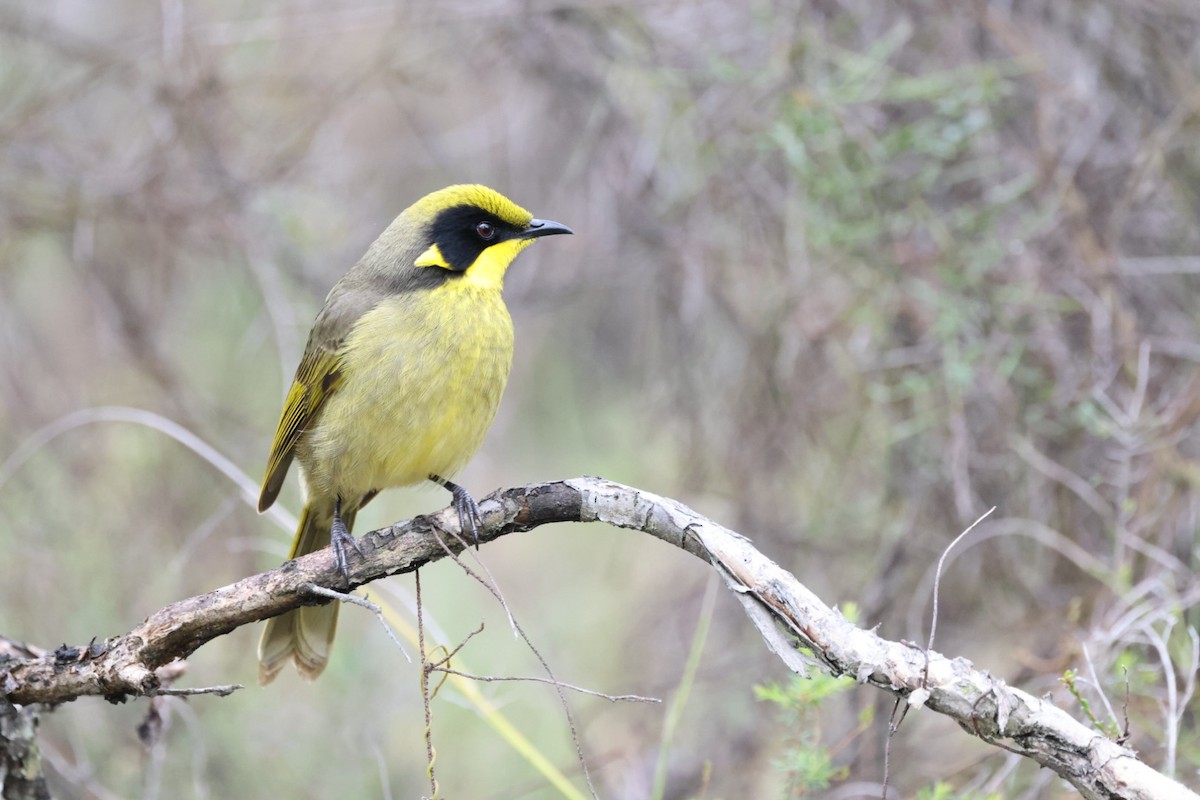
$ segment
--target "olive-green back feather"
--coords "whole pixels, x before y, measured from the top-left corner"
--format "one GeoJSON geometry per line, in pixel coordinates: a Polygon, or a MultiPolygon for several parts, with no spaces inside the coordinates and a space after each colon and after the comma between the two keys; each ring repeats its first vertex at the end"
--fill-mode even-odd
{"type": "Polygon", "coordinates": [[[354,285],[364,283],[353,271],[338,282],[315,322],[282,411],[271,450],[258,504],[259,512],[264,511],[273,504],[281,489],[294,454],[297,441],[303,432],[313,426],[324,402],[340,385],[340,348],[345,338],[359,318],[390,293],[354,285]]]}
{"type": "Polygon", "coordinates": [[[314,322],[305,350],[284,404],[271,450],[257,508],[263,512],[274,503],[281,489],[293,457],[297,441],[302,433],[313,426],[324,402],[340,383],[340,349],[345,339],[359,319],[387,297],[406,292],[432,288],[451,277],[444,269],[416,269],[414,262],[418,254],[427,246],[424,222],[413,219],[415,206],[402,214],[381,234],[364,255],[332,288],[321,311],[314,322]]]}

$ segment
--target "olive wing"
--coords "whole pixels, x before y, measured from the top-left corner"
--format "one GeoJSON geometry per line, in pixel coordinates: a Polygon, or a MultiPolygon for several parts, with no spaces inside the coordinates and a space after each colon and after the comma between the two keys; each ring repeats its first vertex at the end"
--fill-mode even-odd
{"type": "Polygon", "coordinates": [[[341,384],[341,346],[346,336],[360,317],[381,299],[381,294],[335,286],[315,322],[303,356],[286,399],[272,446],[258,504],[258,511],[263,512],[274,503],[281,489],[295,452],[295,447],[300,435],[312,425],[325,401],[341,384]]]}
{"type": "Polygon", "coordinates": [[[262,513],[273,504],[279,493],[293,458],[296,443],[300,435],[315,417],[324,401],[340,382],[337,357],[334,352],[323,350],[316,353],[308,353],[301,363],[287,397],[274,439],[257,509],[262,513]]]}

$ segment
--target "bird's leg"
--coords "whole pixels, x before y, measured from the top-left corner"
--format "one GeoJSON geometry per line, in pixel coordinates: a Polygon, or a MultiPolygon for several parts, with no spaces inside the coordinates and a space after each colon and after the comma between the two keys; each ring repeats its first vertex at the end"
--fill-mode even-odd
{"type": "Polygon", "coordinates": [[[449,490],[452,494],[454,508],[458,515],[461,529],[464,536],[469,530],[477,551],[480,545],[479,528],[483,523],[479,506],[467,490],[463,487],[437,475],[430,475],[430,480],[449,490]]]}
{"type": "Polygon", "coordinates": [[[335,501],[334,511],[330,534],[335,562],[342,576],[349,581],[349,571],[347,555],[347,548],[351,548],[362,558],[366,558],[354,537],[349,531],[341,516],[341,497],[339,496],[335,501]]]}

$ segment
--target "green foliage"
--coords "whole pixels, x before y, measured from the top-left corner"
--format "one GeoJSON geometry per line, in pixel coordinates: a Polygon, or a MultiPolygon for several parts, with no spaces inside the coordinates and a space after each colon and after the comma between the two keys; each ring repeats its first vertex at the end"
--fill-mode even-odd
{"type": "Polygon", "coordinates": [[[1091,704],[1082,691],[1078,683],[1078,672],[1073,669],[1067,669],[1059,679],[1060,683],[1065,686],[1078,703],[1083,714],[1094,727],[1108,737],[1114,739],[1120,735],[1119,729],[1114,720],[1100,720],[1093,710],[1091,704]]]}
{"type": "Polygon", "coordinates": [[[812,797],[814,792],[827,788],[834,782],[848,776],[847,767],[834,765],[832,752],[822,741],[821,714],[829,699],[850,689],[854,684],[852,680],[819,674],[810,678],[795,676],[785,685],[774,682],[754,687],[755,695],[758,700],[772,703],[778,707],[778,716],[785,730],[781,754],[773,760],[772,765],[786,776],[785,796],[789,798],[812,797]]]}
{"type": "MultiPolygon", "coordinates": [[[[930,235],[943,247],[967,242],[965,235],[989,230],[997,214],[1021,197],[1028,180],[990,190],[990,202],[962,204],[949,218],[938,218],[930,204],[933,195],[950,192],[1003,178],[997,161],[977,155],[976,139],[993,129],[997,105],[1011,89],[1012,68],[984,63],[963,69],[930,72],[920,76],[905,76],[889,64],[898,49],[908,42],[913,31],[900,24],[863,53],[854,53],[818,40],[807,40],[794,59],[802,74],[814,76],[784,98],[764,144],[780,149],[804,193],[806,241],[815,255],[864,258],[880,269],[878,246],[916,234],[930,235]],[[867,112],[874,106],[890,117],[886,126],[879,126],[867,112]]],[[[947,270],[943,276],[963,287],[972,286],[983,271],[1003,254],[995,247],[961,249],[974,254],[966,269],[947,270]]]]}

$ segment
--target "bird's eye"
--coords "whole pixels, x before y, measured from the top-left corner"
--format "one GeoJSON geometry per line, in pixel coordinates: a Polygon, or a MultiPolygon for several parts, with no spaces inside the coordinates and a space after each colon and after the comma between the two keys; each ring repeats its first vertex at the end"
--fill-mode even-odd
{"type": "Polygon", "coordinates": [[[485,221],[481,221],[475,225],[475,230],[479,237],[484,240],[489,240],[493,239],[496,233],[495,227],[491,222],[485,221]]]}

